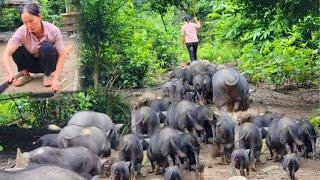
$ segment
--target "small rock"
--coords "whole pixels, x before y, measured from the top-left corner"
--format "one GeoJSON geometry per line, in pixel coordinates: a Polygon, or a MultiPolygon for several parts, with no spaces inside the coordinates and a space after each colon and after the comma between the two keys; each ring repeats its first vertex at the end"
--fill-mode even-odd
{"type": "Polygon", "coordinates": [[[258,179],[264,179],[264,176],[263,175],[259,175],[258,173],[257,178],[258,179]]]}
{"type": "Polygon", "coordinates": [[[212,168],[213,167],[212,164],[208,164],[208,168],[212,168]]]}
{"type": "Polygon", "coordinates": [[[10,32],[0,32],[0,42],[7,42],[14,33],[15,32],[8,31],[10,32]]]}
{"type": "Polygon", "coordinates": [[[222,69],[226,67],[225,65],[219,65],[217,66],[217,70],[218,70],[222,69]]]}
{"type": "Polygon", "coordinates": [[[231,177],[227,180],[247,180],[249,179],[243,176],[234,176],[232,177],[231,177]]]}
{"type": "Polygon", "coordinates": [[[4,35],[0,34],[0,42],[7,42],[8,40],[8,38],[4,35]]]}
{"type": "Polygon", "coordinates": [[[261,169],[262,172],[267,173],[271,171],[279,169],[279,166],[277,165],[271,165],[273,166],[269,166],[265,168],[261,169]]]}
{"type": "Polygon", "coordinates": [[[79,35],[76,33],[72,34],[68,37],[71,39],[79,39],[79,35]]]}

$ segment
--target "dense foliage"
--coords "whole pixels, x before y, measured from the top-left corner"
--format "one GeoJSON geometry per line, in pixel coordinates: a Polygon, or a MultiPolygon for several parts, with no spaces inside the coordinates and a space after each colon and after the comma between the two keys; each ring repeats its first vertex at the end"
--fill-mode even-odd
{"type": "MultiPolygon", "coordinates": [[[[281,86],[290,84],[293,85],[315,85],[320,76],[320,62],[318,48],[320,35],[318,30],[320,26],[320,19],[318,15],[319,4],[315,1],[294,0],[278,1],[261,1],[241,0],[235,1],[220,0],[212,2],[212,12],[207,15],[207,21],[213,22],[207,26],[214,28],[213,36],[209,35],[212,41],[221,45],[225,45],[229,43],[240,52],[239,57],[242,71],[250,77],[253,82],[264,82],[281,86]]],[[[230,54],[235,53],[231,51],[230,54]]]]}
{"type": "Polygon", "coordinates": [[[11,31],[22,25],[21,18],[20,20],[19,10],[15,8],[7,8],[5,9],[1,9],[0,18],[0,32],[9,31],[11,31]]]}
{"type": "MultiPolygon", "coordinates": [[[[150,85],[154,84],[156,76],[166,68],[175,64],[177,43],[174,25],[166,29],[163,26],[162,21],[158,14],[151,12],[147,12],[134,8],[132,3],[125,1],[114,1],[94,0],[89,2],[85,1],[80,1],[81,24],[80,29],[81,33],[82,45],[81,53],[82,57],[81,61],[85,78],[88,86],[101,84],[105,85],[109,83],[119,87],[140,87],[143,85],[150,85]]],[[[174,18],[172,13],[162,18],[165,19],[174,18]]]]}
{"type": "Polygon", "coordinates": [[[320,128],[320,108],[317,108],[316,113],[311,119],[310,121],[313,126],[316,127],[320,128]]]}
{"type": "Polygon", "coordinates": [[[56,24],[56,25],[60,25],[59,23],[60,17],[61,19],[60,14],[65,12],[65,0],[40,0],[38,1],[41,8],[41,14],[44,19],[49,22],[56,24]]]}
{"type": "Polygon", "coordinates": [[[203,26],[199,33],[200,40],[199,55],[200,59],[207,59],[217,64],[233,61],[237,61],[240,65],[241,70],[254,82],[258,83],[263,82],[278,86],[289,85],[295,85],[312,86],[316,84],[320,74],[320,68],[319,53],[317,49],[319,41],[319,18],[317,14],[319,6],[316,1],[292,0],[280,1],[262,1],[240,0],[235,1],[225,0],[210,1],[206,0],[194,1],[190,0],[178,1],[162,0],[152,1],[137,0],[133,1],[122,1],[124,5],[120,7],[112,1],[105,1],[112,13],[104,11],[106,14],[99,14],[99,17],[106,17],[95,21],[99,7],[103,9],[98,2],[82,2],[82,6],[90,4],[94,11],[87,10],[83,12],[85,16],[87,12],[91,19],[84,19],[83,23],[88,25],[83,28],[85,32],[105,31],[109,33],[100,37],[86,36],[90,33],[84,33],[87,42],[84,41],[85,47],[83,59],[86,77],[96,77],[95,84],[105,84],[110,80],[114,80],[116,86],[123,87],[139,87],[145,85],[150,85],[154,76],[170,67],[179,61],[188,59],[186,51],[182,45],[180,37],[181,19],[184,14],[189,14],[198,16],[202,22],[203,26]],[[94,50],[89,50],[90,41],[101,43],[101,47],[94,50]],[[109,69],[111,63],[116,68],[109,69]],[[112,11],[112,7],[116,8],[116,11],[112,11]],[[95,72],[94,65],[98,67],[95,72]]]}
{"type": "MultiPolygon", "coordinates": [[[[183,15],[188,14],[199,17],[203,26],[199,33],[200,44],[198,54],[201,59],[207,59],[215,63],[223,63],[233,61],[237,61],[240,65],[241,70],[249,77],[252,82],[273,84],[277,86],[294,85],[312,86],[316,84],[320,74],[319,44],[320,34],[318,30],[320,26],[320,19],[318,15],[319,5],[316,1],[295,0],[269,1],[235,0],[237,1],[223,0],[210,1],[206,0],[183,0],[179,1],[165,0],[148,1],[144,0],[119,0],[115,1],[97,0],[90,1],[78,0],[71,0],[67,3],[75,3],[81,13],[81,24],[80,28],[82,37],[81,50],[81,62],[86,82],[85,87],[104,85],[111,83],[118,87],[137,87],[155,85],[161,74],[169,68],[176,66],[179,61],[188,61],[187,51],[181,43],[180,30],[183,23],[181,19],[183,15]]],[[[59,14],[65,11],[65,2],[61,0],[40,0],[43,17],[48,21],[57,23],[59,19],[59,14]]],[[[21,25],[17,9],[3,9],[0,21],[0,31],[11,30],[21,25]]]]}
{"type": "MultiPolygon", "coordinates": [[[[65,1],[63,0],[40,0],[38,1],[40,6],[41,14],[44,20],[51,22],[59,26],[60,26],[59,22],[61,13],[65,12],[65,1]]],[[[20,16],[20,12],[19,8],[6,8],[2,5],[3,1],[0,1],[0,32],[8,31],[12,31],[22,25],[22,22],[20,16]]]]}

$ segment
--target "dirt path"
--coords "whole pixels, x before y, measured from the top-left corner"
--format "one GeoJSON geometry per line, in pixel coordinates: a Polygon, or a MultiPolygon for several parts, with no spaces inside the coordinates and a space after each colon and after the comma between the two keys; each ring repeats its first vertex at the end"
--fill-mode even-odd
{"type": "MultiPolygon", "coordinates": [[[[195,180],[199,179],[208,180],[225,180],[231,177],[231,170],[230,165],[221,165],[221,158],[211,158],[211,145],[203,145],[202,143],[201,148],[200,157],[200,161],[204,169],[201,173],[191,172],[184,170],[180,168],[184,180],[195,180]]],[[[263,163],[257,166],[258,170],[257,172],[250,171],[248,179],[260,179],[273,180],[286,179],[286,175],[282,168],[282,164],[279,162],[275,162],[266,159],[270,156],[267,150],[262,155],[261,161],[263,163]]],[[[320,160],[305,159],[301,157],[299,160],[300,162],[300,169],[296,174],[297,180],[315,180],[319,179],[320,173],[320,160]]],[[[160,175],[147,174],[147,176],[138,178],[139,179],[146,180],[151,179],[156,180],[164,178],[160,175]]],[[[149,164],[144,166],[142,172],[146,171],[151,168],[149,164]]],[[[236,169],[236,175],[240,175],[239,171],[236,169]]],[[[318,142],[317,148],[320,149],[320,145],[318,142]]]]}
{"type": "MultiPolygon", "coordinates": [[[[66,34],[63,34],[63,39],[65,48],[69,48],[71,49],[68,55],[64,65],[60,79],[61,84],[59,89],[62,91],[75,91],[79,89],[79,79],[77,61],[78,63],[78,47],[75,39],[71,39],[66,36],[66,34]]],[[[42,74],[32,74],[33,80],[21,87],[17,87],[11,86],[4,92],[4,94],[13,93],[51,93],[50,88],[42,86],[42,74]]],[[[6,74],[1,64],[0,66],[0,81],[2,84],[6,79],[6,74]]],[[[0,42],[0,60],[2,60],[3,53],[6,46],[6,42],[0,42]]],[[[12,62],[12,68],[17,71],[16,65],[12,62]]],[[[8,33],[2,36],[11,36],[8,33]]],[[[3,39],[8,39],[7,37],[3,39]]]]}

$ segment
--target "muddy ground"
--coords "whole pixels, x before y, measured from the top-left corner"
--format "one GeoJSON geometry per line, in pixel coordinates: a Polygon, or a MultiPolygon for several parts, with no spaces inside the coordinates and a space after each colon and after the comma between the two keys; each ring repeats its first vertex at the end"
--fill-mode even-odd
{"type": "MultiPolygon", "coordinates": [[[[250,108],[247,110],[252,114],[257,114],[265,112],[266,110],[283,114],[296,118],[307,119],[313,115],[315,108],[319,105],[320,99],[319,89],[296,89],[283,92],[284,91],[279,92],[268,89],[260,89],[250,85],[252,92],[250,96],[251,101],[250,108]]],[[[14,159],[17,147],[21,148],[22,152],[29,151],[35,148],[32,143],[41,135],[48,133],[48,130],[31,129],[27,130],[14,127],[10,128],[2,127],[0,129],[1,144],[4,148],[4,150],[1,154],[1,160],[0,167],[4,168],[14,165],[14,159]]],[[[230,178],[230,165],[220,165],[220,158],[211,158],[211,144],[202,144],[201,149],[200,158],[203,169],[200,173],[186,171],[181,169],[184,180],[193,180],[197,179],[212,180],[216,179],[221,180],[230,178]]],[[[269,179],[271,180],[286,179],[286,175],[282,169],[280,162],[274,162],[268,159],[270,156],[268,150],[264,147],[262,151],[261,164],[258,165],[258,171],[254,172],[250,171],[249,179],[269,179]]],[[[300,156],[300,170],[296,173],[297,179],[317,180],[320,176],[320,159],[305,159],[300,156]]],[[[149,162],[146,157],[143,164],[142,175],[137,178],[144,180],[150,179],[162,179],[162,175],[156,175],[147,173],[151,168],[149,162]]],[[[110,161],[117,161],[118,153],[113,151],[110,161]]],[[[317,142],[318,154],[319,156],[320,144],[319,138],[317,142]]],[[[141,94],[141,91],[137,91],[133,94],[141,94]]]]}
{"type": "MultiPolygon", "coordinates": [[[[302,89],[296,88],[289,90],[272,90],[264,88],[255,87],[250,84],[250,91],[252,91],[250,95],[251,104],[248,110],[249,114],[257,115],[269,111],[296,118],[305,119],[309,119],[314,113],[315,108],[320,106],[320,93],[319,89],[302,89]]],[[[211,158],[211,152],[212,144],[201,144],[200,159],[201,163],[204,168],[201,173],[189,172],[182,169],[182,175],[184,180],[194,180],[198,179],[211,180],[221,180],[231,178],[231,169],[229,165],[221,165],[221,158],[211,158]]],[[[286,173],[282,170],[282,166],[280,162],[273,162],[270,158],[269,152],[264,145],[262,152],[261,161],[262,163],[258,165],[258,171],[254,172],[250,171],[249,179],[265,179],[272,180],[287,179],[286,173]]],[[[297,180],[315,180],[319,179],[320,173],[320,159],[313,160],[311,159],[304,159],[300,154],[299,158],[300,164],[300,169],[296,174],[297,180]]],[[[145,175],[138,178],[143,180],[152,179],[163,179],[162,175],[156,175],[145,173],[151,168],[148,159],[144,166],[143,171],[145,175]]],[[[319,138],[317,142],[318,155],[319,155],[320,141],[319,138]]],[[[116,154],[113,154],[114,158],[117,158],[116,154]]],[[[140,94],[137,92],[133,94],[140,94]]],[[[238,176],[240,174],[236,171],[238,176]]]]}

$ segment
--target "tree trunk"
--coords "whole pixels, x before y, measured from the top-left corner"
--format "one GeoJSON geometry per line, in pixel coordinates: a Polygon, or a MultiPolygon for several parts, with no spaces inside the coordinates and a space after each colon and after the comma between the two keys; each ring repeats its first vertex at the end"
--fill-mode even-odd
{"type": "Polygon", "coordinates": [[[96,89],[98,87],[99,83],[99,69],[98,60],[96,59],[97,57],[94,59],[94,63],[93,78],[94,88],[96,89]]]}

